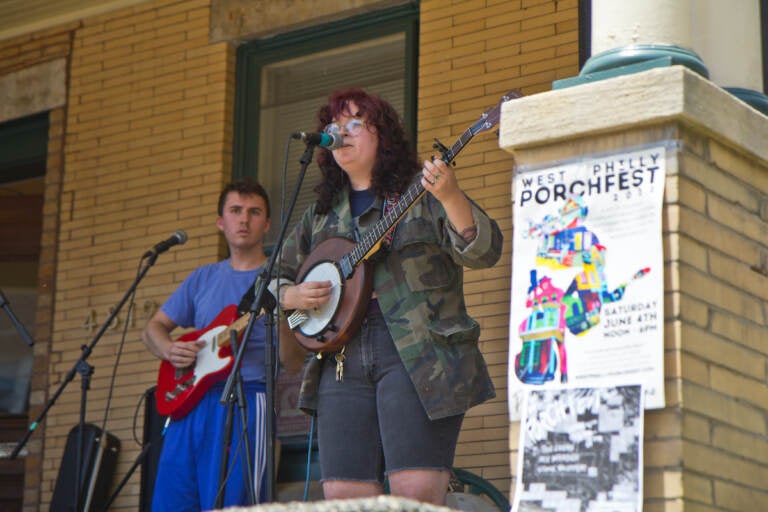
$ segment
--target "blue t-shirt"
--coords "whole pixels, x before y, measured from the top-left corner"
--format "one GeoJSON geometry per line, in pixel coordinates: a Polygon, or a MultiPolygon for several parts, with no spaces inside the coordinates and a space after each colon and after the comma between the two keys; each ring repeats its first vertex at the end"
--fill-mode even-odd
{"type": "MultiPolygon", "coordinates": [[[[164,313],[179,326],[199,330],[206,328],[226,306],[233,304],[238,305],[246,291],[252,285],[262,268],[246,271],[239,271],[232,269],[229,258],[216,263],[203,266],[193,271],[165,302],[161,308],[164,313]]],[[[244,381],[252,381],[265,382],[265,332],[264,317],[262,316],[255,321],[243,356],[241,373],[244,381]]]]}

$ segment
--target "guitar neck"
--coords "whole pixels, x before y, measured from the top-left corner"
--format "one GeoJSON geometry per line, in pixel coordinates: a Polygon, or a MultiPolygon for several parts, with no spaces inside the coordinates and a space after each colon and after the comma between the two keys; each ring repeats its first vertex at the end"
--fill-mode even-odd
{"type": "Polygon", "coordinates": [[[229,345],[231,340],[231,331],[236,331],[238,336],[242,333],[246,326],[252,313],[248,312],[236,320],[226,329],[215,336],[215,342],[217,347],[223,347],[229,345]]]}

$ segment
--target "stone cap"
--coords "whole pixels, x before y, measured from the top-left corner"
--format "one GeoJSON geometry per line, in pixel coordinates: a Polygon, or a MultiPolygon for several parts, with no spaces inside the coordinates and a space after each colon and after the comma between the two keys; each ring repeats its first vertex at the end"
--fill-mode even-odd
{"type": "Polygon", "coordinates": [[[709,80],[681,66],[670,66],[571,87],[549,91],[505,102],[501,110],[499,146],[511,154],[520,149],[528,149],[566,140],[673,122],[678,122],[728,143],[741,147],[759,159],[768,162],[768,117],[759,112],[709,80]]]}

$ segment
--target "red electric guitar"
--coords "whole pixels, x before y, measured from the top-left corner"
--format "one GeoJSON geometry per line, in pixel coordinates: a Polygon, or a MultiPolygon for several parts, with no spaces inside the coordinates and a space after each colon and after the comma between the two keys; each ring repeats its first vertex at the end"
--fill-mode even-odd
{"type": "Polygon", "coordinates": [[[170,362],[162,360],[158,374],[158,382],[155,394],[157,411],[162,415],[178,419],[189,413],[213,384],[227,377],[232,369],[234,359],[230,344],[230,331],[235,330],[240,339],[252,313],[238,317],[237,306],[233,304],[223,309],[211,323],[203,329],[182,335],[178,340],[186,342],[205,341],[206,345],[198,352],[195,365],[182,369],[175,368],[170,362]]]}
{"type": "MultiPolygon", "coordinates": [[[[331,237],[318,245],[299,268],[296,282],[331,280],[332,285],[331,298],[328,302],[313,310],[297,310],[288,317],[289,326],[295,330],[296,338],[303,347],[314,352],[329,352],[337,350],[347,343],[356,332],[364,318],[373,287],[373,268],[368,259],[377,252],[385,236],[415,203],[423,197],[426,191],[418,179],[400,197],[394,207],[366,232],[358,243],[343,237],[331,237]]],[[[522,96],[519,92],[511,91],[501,98],[498,105],[483,113],[477,122],[467,129],[449,149],[438,142],[435,147],[442,151],[441,159],[450,164],[455,157],[476,134],[489,130],[499,122],[501,103],[522,96]]]]}

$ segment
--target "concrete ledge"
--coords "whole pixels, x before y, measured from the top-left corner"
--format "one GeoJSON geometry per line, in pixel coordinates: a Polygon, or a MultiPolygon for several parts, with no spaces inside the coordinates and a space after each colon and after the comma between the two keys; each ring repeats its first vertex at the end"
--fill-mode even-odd
{"type": "Polygon", "coordinates": [[[499,147],[510,152],[577,138],[665,123],[680,122],[715,138],[743,148],[758,159],[768,162],[768,118],[710,81],[681,66],[671,66],[572,87],[550,91],[506,102],[501,109],[499,147]]]}
{"type": "Polygon", "coordinates": [[[334,500],[310,502],[293,502],[282,504],[271,504],[257,505],[250,507],[235,507],[227,508],[227,512],[276,512],[280,511],[303,512],[320,512],[324,511],[335,512],[450,512],[455,509],[427,504],[392,496],[379,496],[374,498],[365,498],[342,500],[334,500]]]}

